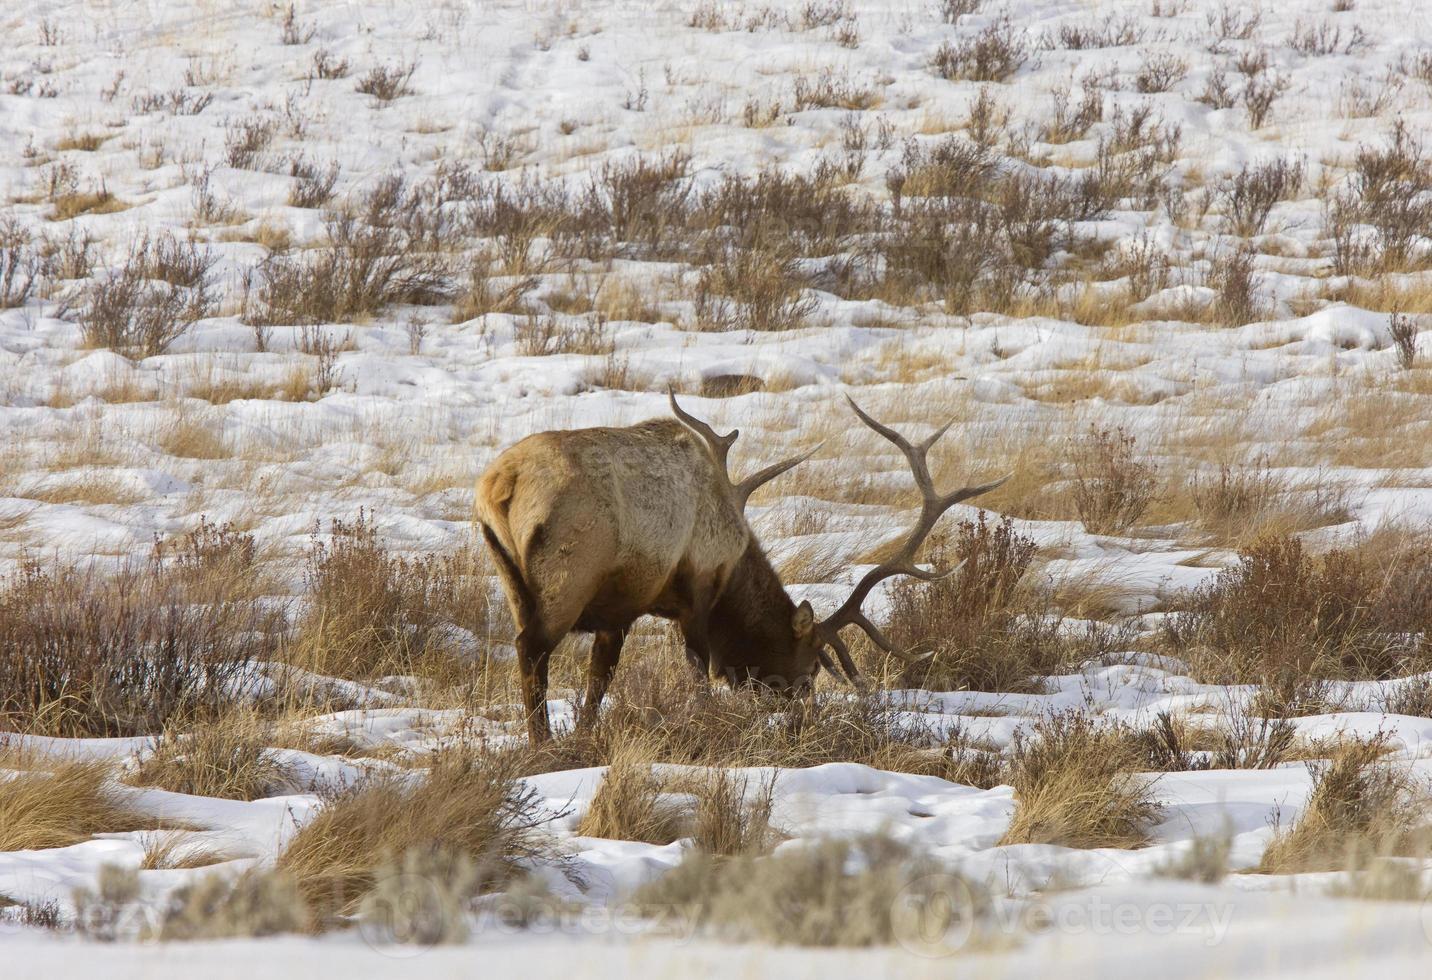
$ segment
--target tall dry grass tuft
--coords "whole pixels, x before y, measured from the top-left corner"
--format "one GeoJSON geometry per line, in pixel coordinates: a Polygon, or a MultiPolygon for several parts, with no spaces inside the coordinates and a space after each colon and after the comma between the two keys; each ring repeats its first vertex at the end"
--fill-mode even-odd
{"type": "Polygon", "coordinates": [[[312,912],[306,906],[293,880],[283,873],[263,870],[250,870],[236,876],[212,873],[174,890],[168,899],[155,937],[164,942],[251,938],[312,931],[312,912]]]}
{"type": "Polygon", "coordinates": [[[476,891],[510,878],[519,860],[554,857],[553,847],[539,828],[547,816],[534,792],[515,783],[511,764],[500,756],[454,750],[437,753],[427,771],[383,772],[331,793],[318,814],[297,833],[278,859],[277,870],[292,876],[302,896],[321,919],[353,913],[376,882],[380,869],[412,852],[446,856],[465,855],[480,869],[470,886],[476,891]]]}
{"type": "Polygon", "coordinates": [[[1137,775],[1144,759],[1136,739],[1126,730],[1099,722],[1082,713],[1068,712],[1045,717],[1035,725],[1031,736],[1016,740],[1010,774],[1016,809],[1001,844],[1049,843],[1072,847],[1137,847],[1147,843],[1149,826],[1159,817],[1160,809],[1151,796],[1151,783],[1137,775]]]}
{"type": "Polygon", "coordinates": [[[228,799],[253,800],[292,791],[294,787],[293,772],[267,750],[273,729],[252,709],[230,708],[216,718],[182,730],[172,725],[164,731],[149,754],[142,758],[127,780],[133,785],[154,786],[173,792],[228,799]]]}
{"type": "Polygon", "coordinates": [[[767,853],[777,840],[777,834],[771,823],[775,784],[774,776],[762,780],[752,793],[749,777],[738,777],[723,769],[718,769],[692,782],[691,789],[698,796],[692,831],[695,845],[705,853],[721,856],[757,855],[767,853]]]}
{"type": "Polygon", "coordinates": [[[689,817],[682,808],[667,797],[671,789],[667,781],[656,774],[638,743],[618,749],[577,828],[579,834],[586,836],[639,841],[656,844],[668,844],[682,836],[689,817]]]}
{"type": "Polygon", "coordinates": [[[1385,759],[1388,739],[1381,735],[1370,739],[1346,741],[1327,761],[1308,763],[1314,784],[1300,818],[1291,828],[1280,831],[1264,852],[1258,870],[1270,873],[1330,870],[1359,862],[1371,854],[1385,854],[1426,845],[1426,835],[1414,833],[1424,827],[1425,791],[1419,796],[1409,771],[1385,759]]]}
{"type": "Polygon", "coordinates": [[[46,761],[32,754],[0,746],[0,770],[15,770],[0,777],[0,852],[62,847],[85,841],[96,834],[126,832],[154,825],[155,821],[134,810],[115,787],[111,765],[98,761],[46,761]]]}

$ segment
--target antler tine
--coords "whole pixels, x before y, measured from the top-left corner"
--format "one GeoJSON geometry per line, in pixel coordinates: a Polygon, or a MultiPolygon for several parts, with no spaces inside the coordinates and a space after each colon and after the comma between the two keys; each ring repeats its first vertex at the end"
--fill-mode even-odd
{"type": "Polygon", "coordinates": [[[674,389],[668,388],[669,401],[673,412],[682,423],[702,437],[707,443],[713,455],[729,478],[729,471],[727,463],[730,448],[739,436],[739,429],[735,429],[723,436],[716,433],[708,423],[691,415],[681,408],[676,399],[674,389]]]}
{"type": "Polygon", "coordinates": [[[704,439],[725,476],[739,507],[743,512],[749,498],[756,489],[812,456],[822,447],[823,443],[802,454],[770,465],[749,476],[737,483],[731,480],[728,459],[730,448],[739,436],[739,428],[723,436],[716,433],[709,424],[689,414],[678,404],[673,389],[669,388],[668,393],[671,407],[678,420],[704,439]]]}
{"type": "Polygon", "coordinates": [[[903,539],[895,554],[868,571],[860,579],[845,602],[820,625],[828,643],[835,649],[847,673],[854,668],[839,636],[840,629],[848,625],[858,626],[884,651],[912,663],[925,658],[899,649],[860,611],[864,601],[876,585],[888,578],[903,574],[929,582],[954,574],[961,566],[942,572],[922,570],[914,562],[917,552],[941,516],[954,504],[994,489],[1009,479],[1009,475],[989,483],[966,487],[942,496],[935,487],[928,467],[928,452],[953,424],[953,420],[940,427],[916,446],[898,432],[874,419],[847,395],[847,400],[856,414],[864,423],[901,450],[908,462],[922,497],[920,517],[903,539]]]}
{"type": "Polygon", "coordinates": [[[797,465],[809,459],[822,448],[823,442],[806,452],[770,465],[747,477],[735,486],[734,490],[739,506],[744,509],[749,498],[756,489],[797,465]]]}

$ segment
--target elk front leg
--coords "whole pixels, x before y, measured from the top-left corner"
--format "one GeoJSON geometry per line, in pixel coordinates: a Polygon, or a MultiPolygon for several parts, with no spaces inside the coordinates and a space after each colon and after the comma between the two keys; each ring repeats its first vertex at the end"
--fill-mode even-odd
{"type": "Polygon", "coordinates": [[[698,681],[709,686],[709,653],[707,619],[704,614],[697,614],[687,618],[681,625],[687,663],[698,681]]]}
{"type": "Polygon", "coordinates": [[[579,727],[587,728],[596,722],[599,709],[619,660],[626,633],[625,630],[597,631],[594,638],[589,665],[586,692],[578,722],[579,727]]]}
{"type": "Polygon", "coordinates": [[[551,733],[546,703],[550,649],[545,640],[532,634],[531,630],[523,630],[518,634],[516,643],[523,698],[530,744],[534,745],[549,740],[551,733]]]}

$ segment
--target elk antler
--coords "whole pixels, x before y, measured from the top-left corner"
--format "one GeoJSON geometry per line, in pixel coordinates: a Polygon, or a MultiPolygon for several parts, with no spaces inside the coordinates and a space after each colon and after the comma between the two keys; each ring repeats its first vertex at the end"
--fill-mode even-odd
{"type": "Polygon", "coordinates": [[[680,421],[704,440],[725,477],[739,508],[744,511],[747,501],[756,489],[809,458],[821,448],[821,444],[804,453],[767,466],[737,483],[731,480],[728,462],[729,449],[739,436],[739,430],[735,429],[724,435],[719,435],[705,422],[689,414],[678,405],[673,389],[668,389],[672,411],[680,421]]]}
{"type": "Polygon", "coordinates": [[[904,539],[895,555],[871,569],[862,576],[845,602],[829,617],[818,625],[826,641],[836,652],[847,678],[854,684],[859,674],[839,631],[847,625],[859,626],[881,650],[909,662],[917,662],[925,658],[897,648],[862,612],[861,606],[875,585],[888,578],[903,574],[925,581],[933,581],[955,574],[962,564],[944,572],[928,571],[920,568],[913,562],[917,552],[941,516],[954,504],[997,488],[1009,479],[1009,475],[990,483],[965,487],[943,496],[936,489],[929,470],[927,455],[930,449],[953,424],[953,420],[942,426],[919,444],[913,444],[897,432],[872,418],[847,395],[847,400],[858,417],[868,426],[900,449],[907,459],[922,497],[920,517],[904,539]]]}

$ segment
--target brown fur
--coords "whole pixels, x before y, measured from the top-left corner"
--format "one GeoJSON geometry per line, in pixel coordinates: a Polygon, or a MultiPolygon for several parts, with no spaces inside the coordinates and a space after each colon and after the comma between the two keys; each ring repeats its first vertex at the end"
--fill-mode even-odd
{"type": "Polygon", "coordinates": [[[795,606],[751,534],[724,472],[703,441],[677,420],[657,419],[626,427],[544,432],[524,439],[502,453],[477,482],[476,515],[495,558],[517,629],[517,646],[531,739],[549,737],[545,698],[548,659],[553,648],[571,630],[595,633],[583,719],[592,720],[618,660],[625,632],[637,618],[650,613],[679,623],[693,668],[739,682],[756,681],[783,688],[808,681],[817,668],[815,630],[809,605],[795,606]]]}

